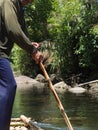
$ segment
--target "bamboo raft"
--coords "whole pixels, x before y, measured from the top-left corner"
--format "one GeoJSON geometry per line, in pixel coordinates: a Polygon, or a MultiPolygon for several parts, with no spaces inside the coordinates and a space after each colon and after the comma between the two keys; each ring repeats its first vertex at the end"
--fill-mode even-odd
{"type": "Polygon", "coordinates": [[[20,118],[12,118],[11,121],[10,126],[10,130],[44,130],[38,126],[37,127],[37,123],[36,122],[31,120],[31,118],[27,118],[26,116],[22,115],[21,114],[20,118]]]}

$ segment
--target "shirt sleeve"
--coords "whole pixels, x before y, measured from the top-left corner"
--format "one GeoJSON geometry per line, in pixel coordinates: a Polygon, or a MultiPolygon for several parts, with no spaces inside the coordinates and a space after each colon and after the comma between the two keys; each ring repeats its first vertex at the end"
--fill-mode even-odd
{"type": "Polygon", "coordinates": [[[4,2],[4,20],[8,35],[12,41],[19,45],[20,47],[30,53],[33,53],[36,49],[31,43],[31,41],[29,39],[22,30],[21,27],[21,26],[18,21],[17,14],[17,10],[14,4],[10,0],[6,0],[6,2],[4,2]]]}

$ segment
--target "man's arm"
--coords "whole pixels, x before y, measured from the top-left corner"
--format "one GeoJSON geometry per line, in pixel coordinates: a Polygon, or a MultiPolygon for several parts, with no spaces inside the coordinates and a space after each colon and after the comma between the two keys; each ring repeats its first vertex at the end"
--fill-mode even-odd
{"type": "Polygon", "coordinates": [[[23,49],[32,54],[35,50],[36,52],[36,48],[34,47],[29,39],[22,30],[20,25],[18,21],[17,14],[17,10],[15,6],[11,0],[5,0],[4,5],[4,13],[3,11],[5,25],[7,30],[8,35],[11,40],[16,43],[23,49]]]}

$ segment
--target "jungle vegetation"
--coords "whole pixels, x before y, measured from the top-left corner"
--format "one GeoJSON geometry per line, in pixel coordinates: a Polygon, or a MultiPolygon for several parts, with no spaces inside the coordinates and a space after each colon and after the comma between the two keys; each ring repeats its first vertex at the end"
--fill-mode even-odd
{"type": "MultiPolygon", "coordinates": [[[[96,79],[98,75],[98,2],[95,0],[35,0],[32,4],[25,7],[25,17],[28,33],[29,38],[33,41],[40,42],[46,41],[51,42],[52,45],[53,43],[53,48],[49,48],[52,53],[53,51],[53,61],[49,64],[51,64],[51,69],[48,70],[48,73],[59,73],[62,77],[67,78],[73,75],[73,74],[76,75],[82,73],[83,76],[87,76],[85,78],[96,79]]],[[[13,49],[10,57],[14,71],[18,71],[18,70],[23,74],[34,77],[38,72],[39,74],[39,67],[35,65],[35,64],[32,60],[31,56],[24,51],[20,49],[16,44],[13,49]]],[[[43,52],[46,49],[44,48],[43,52]]]]}

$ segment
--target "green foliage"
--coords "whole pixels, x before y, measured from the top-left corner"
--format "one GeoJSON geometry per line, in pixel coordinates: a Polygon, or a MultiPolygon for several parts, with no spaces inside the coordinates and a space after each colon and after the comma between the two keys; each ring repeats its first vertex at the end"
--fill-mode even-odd
{"type": "Polygon", "coordinates": [[[56,55],[58,59],[58,63],[57,63],[60,67],[61,73],[69,74],[74,73],[79,73],[81,68],[85,68],[94,69],[98,66],[97,65],[93,59],[97,56],[98,49],[97,46],[97,28],[96,31],[94,26],[98,23],[97,11],[97,7],[95,2],[84,1],[74,0],[69,0],[71,1],[67,1],[66,4],[61,7],[61,13],[64,15],[58,14],[62,17],[60,17],[61,21],[60,21],[58,29],[60,29],[58,34],[55,40],[57,44],[56,45],[57,53],[56,55]]]}
{"type": "Polygon", "coordinates": [[[80,29],[79,24],[81,23],[80,14],[81,11],[83,7],[82,8],[81,2],[80,2],[76,0],[70,0],[72,1],[67,1],[65,5],[64,3],[62,7],[61,5],[61,14],[59,14],[60,16],[59,15],[61,22],[60,20],[59,27],[59,32],[55,40],[57,42],[56,46],[57,52],[56,50],[57,54],[56,52],[58,59],[58,63],[60,67],[61,73],[64,73],[64,71],[67,73],[72,73],[72,71],[76,72],[76,68],[74,68],[78,65],[77,62],[77,58],[78,58],[74,53],[76,46],[76,45],[78,41],[78,35],[77,37],[78,32],[80,29]]]}
{"type": "Polygon", "coordinates": [[[35,77],[37,72],[38,71],[39,71],[38,67],[35,63],[35,61],[33,61],[31,55],[26,52],[16,45],[15,45],[13,49],[12,50],[12,54],[11,52],[10,58],[11,64],[14,72],[17,72],[22,74],[25,75],[32,77],[35,77]]]}
{"type": "Polygon", "coordinates": [[[19,70],[20,62],[19,64],[20,60],[19,62],[19,56],[21,52],[21,49],[17,46],[15,45],[13,49],[12,48],[12,52],[10,56],[11,65],[12,65],[14,71],[21,71],[19,70]]]}
{"type": "MultiPolygon", "coordinates": [[[[29,34],[30,40],[40,42],[45,40],[49,40],[56,44],[54,45],[56,46],[53,45],[52,51],[54,55],[54,59],[52,63],[53,69],[57,67],[59,71],[62,74],[66,75],[76,73],[80,73],[82,69],[89,69],[93,71],[94,70],[98,69],[98,24],[97,26],[98,20],[98,8],[97,10],[98,2],[97,4],[95,0],[44,0],[35,0],[32,5],[28,5],[25,9],[26,10],[25,15],[27,27],[29,34]]],[[[34,70],[34,74],[37,72],[32,68],[32,66],[36,66],[32,62],[31,56],[26,55],[28,54],[17,49],[17,47],[13,50],[11,58],[14,62],[16,65],[15,69],[19,67],[22,72],[31,76],[33,72],[30,70],[34,70]],[[14,55],[18,55],[15,58],[14,55]],[[15,51],[19,50],[17,54],[17,52],[15,51]],[[22,59],[22,64],[21,62],[22,59]]]]}
{"type": "Polygon", "coordinates": [[[94,67],[96,68],[97,67],[93,61],[93,59],[97,54],[98,46],[97,48],[98,44],[97,46],[98,30],[98,28],[97,30],[96,25],[98,22],[98,16],[96,15],[97,11],[97,7],[95,3],[85,3],[84,8],[84,14],[82,11],[81,17],[82,21],[81,26],[82,24],[81,29],[84,31],[82,31],[80,36],[79,39],[79,43],[77,45],[76,54],[80,55],[79,56],[79,62],[80,66],[85,67],[94,68],[94,67]]]}
{"type": "Polygon", "coordinates": [[[37,0],[31,5],[27,6],[26,11],[26,20],[28,28],[29,33],[32,40],[39,42],[45,40],[45,39],[49,39],[49,35],[47,25],[48,27],[48,21],[47,21],[50,16],[52,8],[52,4],[53,0],[47,0],[49,1],[45,0],[37,0]]]}
{"type": "MultiPolygon", "coordinates": [[[[48,0],[36,0],[35,2],[30,5],[27,5],[25,9],[25,15],[26,23],[28,31],[29,39],[30,37],[31,41],[40,42],[49,38],[49,35],[47,25],[48,24],[47,21],[48,17],[50,17],[52,8],[52,4],[53,0],[52,1],[50,0],[46,1],[48,0]]],[[[27,53],[20,49],[18,48],[20,47],[15,46],[10,57],[12,62],[14,63],[12,65],[14,70],[16,71],[20,70],[21,73],[27,75],[31,76],[35,76],[40,70],[39,71],[39,66],[38,68],[36,64],[35,66],[35,62],[33,62],[31,55],[27,54],[27,53]]]]}

